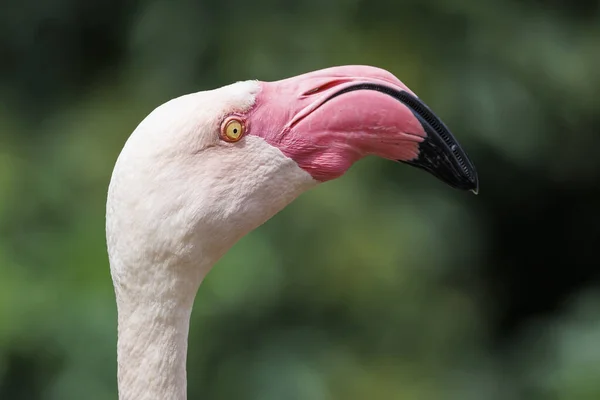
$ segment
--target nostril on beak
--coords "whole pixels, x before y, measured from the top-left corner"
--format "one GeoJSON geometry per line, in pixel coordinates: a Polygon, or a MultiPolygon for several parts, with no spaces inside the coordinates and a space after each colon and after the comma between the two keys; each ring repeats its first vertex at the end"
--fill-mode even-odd
{"type": "Polygon", "coordinates": [[[335,80],[330,80],[325,83],[310,89],[301,94],[302,98],[303,97],[321,93],[326,91],[349,81],[348,79],[333,79],[335,80]]]}

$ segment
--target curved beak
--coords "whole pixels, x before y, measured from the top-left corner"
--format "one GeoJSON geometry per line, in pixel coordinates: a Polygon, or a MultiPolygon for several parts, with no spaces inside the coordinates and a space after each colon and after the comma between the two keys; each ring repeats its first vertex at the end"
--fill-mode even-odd
{"type": "Polygon", "coordinates": [[[352,91],[365,90],[374,90],[390,96],[406,106],[417,120],[425,133],[423,140],[419,143],[417,156],[409,159],[399,159],[398,161],[426,171],[450,186],[459,189],[471,191],[477,195],[479,187],[477,172],[473,164],[459,143],[446,126],[420,99],[408,91],[377,83],[359,83],[347,87],[334,93],[328,100],[352,91]]]}
{"type": "Polygon", "coordinates": [[[477,193],[479,186],[476,169],[460,144],[443,122],[405,85],[389,72],[378,68],[365,66],[345,66],[326,69],[271,83],[264,83],[257,108],[258,120],[278,120],[273,126],[279,126],[280,130],[272,131],[263,127],[260,135],[279,148],[317,179],[323,181],[341,176],[356,160],[370,154],[401,162],[426,171],[452,187],[477,193]]]}

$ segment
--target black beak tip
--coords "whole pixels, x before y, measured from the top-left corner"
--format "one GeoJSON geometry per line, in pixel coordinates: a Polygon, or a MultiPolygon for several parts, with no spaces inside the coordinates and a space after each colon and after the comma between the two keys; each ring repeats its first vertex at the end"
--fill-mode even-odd
{"type": "Polygon", "coordinates": [[[476,195],[479,193],[479,182],[477,177],[476,174],[473,178],[466,180],[464,184],[463,184],[456,188],[468,191],[469,191],[476,195]]]}
{"type": "Polygon", "coordinates": [[[451,169],[451,173],[441,174],[436,176],[451,186],[464,191],[469,191],[476,195],[479,193],[479,181],[477,172],[473,165],[463,152],[464,156],[464,159],[468,160],[466,165],[455,165],[451,169]],[[445,175],[443,177],[439,175],[445,175]]]}
{"type": "Polygon", "coordinates": [[[409,107],[422,126],[427,135],[425,140],[419,144],[419,154],[415,160],[401,161],[424,170],[430,173],[450,186],[460,190],[467,190],[477,195],[479,191],[479,182],[476,170],[466,153],[442,121],[421,100],[405,91],[393,94],[397,99],[409,107]]]}
{"type": "Polygon", "coordinates": [[[473,182],[473,186],[470,190],[473,194],[477,195],[479,192],[479,182],[477,177],[476,175],[473,182]]]}
{"type": "Polygon", "coordinates": [[[469,191],[476,195],[479,193],[479,180],[476,171],[471,165],[467,174],[462,168],[453,168],[451,172],[449,171],[436,171],[432,174],[450,186],[463,191],[469,191]]]}
{"type": "Polygon", "coordinates": [[[479,193],[479,180],[477,172],[472,162],[471,162],[466,154],[457,144],[457,148],[460,152],[462,162],[459,162],[457,158],[451,157],[447,157],[452,160],[452,162],[442,166],[436,175],[448,184],[458,189],[471,192],[476,195],[479,193]]]}
{"type": "MultiPolygon", "coordinates": [[[[443,158],[447,161],[440,163],[434,162],[443,157],[438,157],[430,158],[426,156],[427,151],[424,151],[417,159],[409,161],[397,160],[403,163],[424,170],[451,187],[463,191],[469,191],[477,195],[479,192],[479,181],[477,173],[470,161],[465,165],[461,165],[449,155],[443,158]]],[[[468,160],[465,154],[463,159],[468,160]]]]}

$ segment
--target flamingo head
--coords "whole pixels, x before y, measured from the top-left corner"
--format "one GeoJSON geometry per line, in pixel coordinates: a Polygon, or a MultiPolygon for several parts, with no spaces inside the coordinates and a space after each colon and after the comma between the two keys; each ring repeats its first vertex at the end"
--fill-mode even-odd
{"type": "Polygon", "coordinates": [[[143,120],[128,140],[117,161],[109,190],[107,225],[109,252],[118,270],[139,262],[142,256],[159,262],[173,258],[193,264],[198,259],[216,260],[238,239],[267,220],[309,188],[341,176],[356,162],[365,156],[372,155],[418,167],[430,173],[452,187],[477,192],[478,186],[477,173],[464,150],[440,119],[408,88],[392,74],[379,68],[364,66],[344,66],[321,70],[274,82],[242,81],[216,89],[185,95],[161,105],[143,120]]]}

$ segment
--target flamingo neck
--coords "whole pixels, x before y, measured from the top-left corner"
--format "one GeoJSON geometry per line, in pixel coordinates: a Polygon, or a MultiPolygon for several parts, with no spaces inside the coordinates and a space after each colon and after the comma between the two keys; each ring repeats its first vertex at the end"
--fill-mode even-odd
{"type": "Polygon", "coordinates": [[[152,272],[177,270],[180,266],[169,265],[165,267],[147,269],[148,275],[147,279],[138,280],[134,287],[116,284],[118,319],[118,338],[117,349],[118,371],[118,388],[120,400],[187,400],[187,390],[186,367],[189,325],[194,299],[202,277],[185,274],[174,274],[170,276],[157,276],[152,272]]]}

